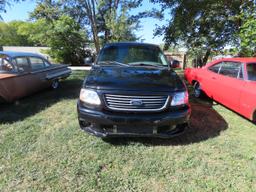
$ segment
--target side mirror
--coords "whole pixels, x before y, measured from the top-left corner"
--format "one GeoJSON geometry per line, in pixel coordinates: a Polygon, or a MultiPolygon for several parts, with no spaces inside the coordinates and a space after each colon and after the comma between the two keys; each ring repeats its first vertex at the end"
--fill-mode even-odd
{"type": "Polygon", "coordinates": [[[84,64],[87,65],[92,65],[93,61],[93,57],[87,57],[85,58],[84,59],[84,64]]]}
{"type": "Polygon", "coordinates": [[[174,60],[170,62],[170,67],[173,68],[180,68],[180,62],[178,60],[174,60]]]}

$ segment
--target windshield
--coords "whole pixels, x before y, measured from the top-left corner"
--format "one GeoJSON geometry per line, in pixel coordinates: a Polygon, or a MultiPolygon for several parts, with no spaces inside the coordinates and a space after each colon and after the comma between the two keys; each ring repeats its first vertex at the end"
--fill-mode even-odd
{"type": "Polygon", "coordinates": [[[105,63],[112,64],[112,63],[116,64],[120,63],[130,65],[147,65],[161,66],[165,66],[169,65],[163,53],[158,47],[154,46],[146,45],[148,46],[142,45],[144,46],[138,45],[112,45],[103,49],[100,54],[98,60],[98,64],[107,64],[105,63]]]}
{"type": "Polygon", "coordinates": [[[5,71],[9,72],[14,71],[14,67],[10,60],[11,59],[7,56],[2,54],[0,54],[0,71],[5,71]]]}
{"type": "Polygon", "coordinates": [[[256,63],[249,63],[251,64],[247,64],[247,68],[248,80],[255,81],[256,81],[256,63]]]}

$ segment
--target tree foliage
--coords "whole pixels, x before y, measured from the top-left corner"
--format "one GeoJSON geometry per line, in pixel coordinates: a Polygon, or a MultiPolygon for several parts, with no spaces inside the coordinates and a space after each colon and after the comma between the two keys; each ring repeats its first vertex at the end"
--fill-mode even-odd
{"type": "Polygon", "coordinates": [[[89,37],[94,44],[97,52],[99,52],[101,45],[108,42],[123,41],[133,41],[138,40],[134,32],[140,28],[140,19],[151,16],[152,17],[157,15],[157,11],[152,10],[141,12],[135,15],[130,14],[131,10],[137,8],[142,5],[142,0],[65,0],[61,1],[55,0],[41,0],[38,4],[35,10],[31,14],[31,18],[35,20],[41,19],[45,19],[50,22],[58,19],[62,15],[68,15],[76,21],[80,25],[82,29],[86,31],[89,37]]]}
{"type": "Polygon", "coordinates": [[[99,11],[98,20],[103,22],[98,22],[102,25],[101,26],[100,32],[104,33],[103,41],[104,43],[108,42],[119,41],[135,41],[137,38],[135,34],[134,33],[136,30],[140,28],[140,18],[143,18],[143,16],[139,17],[136,17],[136,15],[130,15],[130,11],[140,6],[142,2],[141,0],[129,1],[115,0],[117,1],[110,0],[108,1],[102,1],[99,5],[99,11]]]}
{"type": "Polygon", "coordinates": [[[73,64],[78,64],[83,63],[83,59],[85,56],[84,46],[86,45],[87,41],[85,31],[81,30],[80,25],[76,22],[70,17],[65,15],[61,15],[59,19],[54,20],[50,23],[45,19],[41,19],[31,22],[15,21],[8,23],[0,22],[0,45],[11,46],[47,46],[51,49],[47,52],[55,61],[64,63],[73,64]]]}
{"type": "Polygon", "coordinates": [[[29,39],[29,35],[27,34],[22,33],[21,30],[27,23],[22,21],[13,21],[8,23],[0,22],[0,45],[11,46],[29,46],[34,45],[34,42],[29,39]]]}
{"type": "Polygon", "coordinates": [[[59,1],[48,0],[44,0],[39,2],[34,10],[30,15],[30,18],[34,21],[34,25],[31,30],[33,32],[32,39],[50,47],[49,55],[57,61],[60,62],[75,64],[83,64],[83,59],[87,53],[84,49],[86,44],[88,43],[88,39],[86,31],[82,29],[81,25],[73,18],[67,14],[64,10],[64,4],[59,1]]]}
{"type": "Polygon", "coordinates": [[[240,28],[239,32],[240,42],[241,40],[240,49],[240,55],[243,56],[256,56],[256,6],[255,4],[248,6],[248,3],[250,2],[244,2],[243,6],[242,7],[240,18],[242,22],[241,28],[240,28]]]}
{"type": "Polygon", "coordinates": [[[232,2],[224,0],[191,0],[187,1],[181,0],[152,0],[156,3],[162,3],[162,9],[169,9],[171,13],[169,23],[167,26],[160,27],[156,30],[156,34],[163,34],[165,35],[164,39],[167,46],[183,43],[188,49],[194,51],[198,49],[204,52],[202,56],[201,63],[202,65],[206,63],[212,50],[217,51],[223,49],[227,45],[239,43],[236,34],[241,25],[241,20],[236,16],[240,14],[240,8],[243,1],[237,0],[232,1],[232,2]]]}
{"type": "MultiPolygon", "coordinates": [[[[42,19],[43,20],[38,20],[34,22],[25,22],[19,27],[17,32],[22,35],[26,37],[33,47],[34,46],[48,46],[47,39],[48,41],[48,35],[47,31],[51,29],[50,25],[44,20],[42,19]]],[[[22,45],[25,46],[27,45],[22,45]]]]}
{"type": "Polygon", "coordinates": [[[137,40],[136,36],[133,32],[139,28],[140,19],[147,16],[152,15],[153,11],[149,12],[146,11],[138,14],[138,15],[130,15],[131,10],[137,8],[142,4],[142,0],[70,0],[66,0],[65,6],[65,10],[74,18],[85,28],[90,28],[89,33],[91,35],[97,51],[98,52],[100,48],[100,44],[109,42],[118,41],[122,41],[137,40]]]}
{"type": "Polygon", "coordinates": [[[120,7],[120,11],[118,11],[118,7],[114,8],[116,6],[111,6],[107,5],[106,1],[102,1],[102,3],[100,6],[100,10],[101,16],[100,14],[100,19],[104,21],[100,31],[104,32],[104,36],[102,38],[104,43],[108,42],[129,41],[134,41],[137,39],[135,34],[134,33],[134,32],[138,26],[139,28],[139,24],[138,20],[135,21],[131,19],[130,15],[128,13],[128,7],[127,5],[120,7]]]}
{"type": "Polygon", "coordinates": [[[54,58],[58,61],[66,63],[77,64],[83,63],[83,59],[85,56],[84,46],[86,45],[86,34],[81,29],[78,23],[75,22],[71,17],[64,15],[62,15],[58,20],[54,20],[54,21],[50,29],[47,30],[47,37],[46,41],[47,45],[51,48],[49,52],[48,53],[50,56],[54,58]]]}
{"type": "Polygon", "coordinates": [[[64,12],[63,11],[62,4],[60,1],[48,0],[41,0],[43,1],[39,1],[37,5],[33,11],[33,12],[30,13],[30,18],[34,20],[45,19],[50,22],[58,19],[62,16],[64,12]]]}

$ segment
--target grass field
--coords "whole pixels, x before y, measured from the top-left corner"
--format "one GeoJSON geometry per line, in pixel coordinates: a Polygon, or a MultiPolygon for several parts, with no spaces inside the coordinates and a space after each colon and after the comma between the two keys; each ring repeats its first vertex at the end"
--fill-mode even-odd
{"type": "Polygon", "coordinates": [[[81,84],[87,72],[75,72],[68,80],[64,81],[58,91],[47,90],[21,100],[15,104],[0,105],[0,191],[155,191],[159,192],[164,191],[256,191],[256,126],[249,121],[220,105],[207,101],[199,101],[191,98],[193,111],[190,130],[182,136],[170,140],[148,139],[120,139],[113,143],[107,143],[98,138],[90,136],[79,129],[76,110],[76,104],[81,84]]]}

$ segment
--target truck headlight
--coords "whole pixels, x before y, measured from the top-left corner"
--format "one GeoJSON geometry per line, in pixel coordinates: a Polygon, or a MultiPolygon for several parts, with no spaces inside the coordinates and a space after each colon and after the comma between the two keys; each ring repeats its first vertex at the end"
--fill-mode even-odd
{"type": "Polygon", "coordinates": [[[79,97],[81,101],[87,104],[93,105],[97,105],[97,106],[101,104],[101,101],[97,93],[98,92],[96,92],[92,90],[82,88],[80,92],[80,97],[79,97]]]}
{"type": "Polygon", "coordinates": [[[177,106],[181,105],[188,104],[189,99],[188,98],[188,93],[186,90],[185,92],[181,92],[175,93],[175,94],[172,99],[171,106],[177,106]]]}

